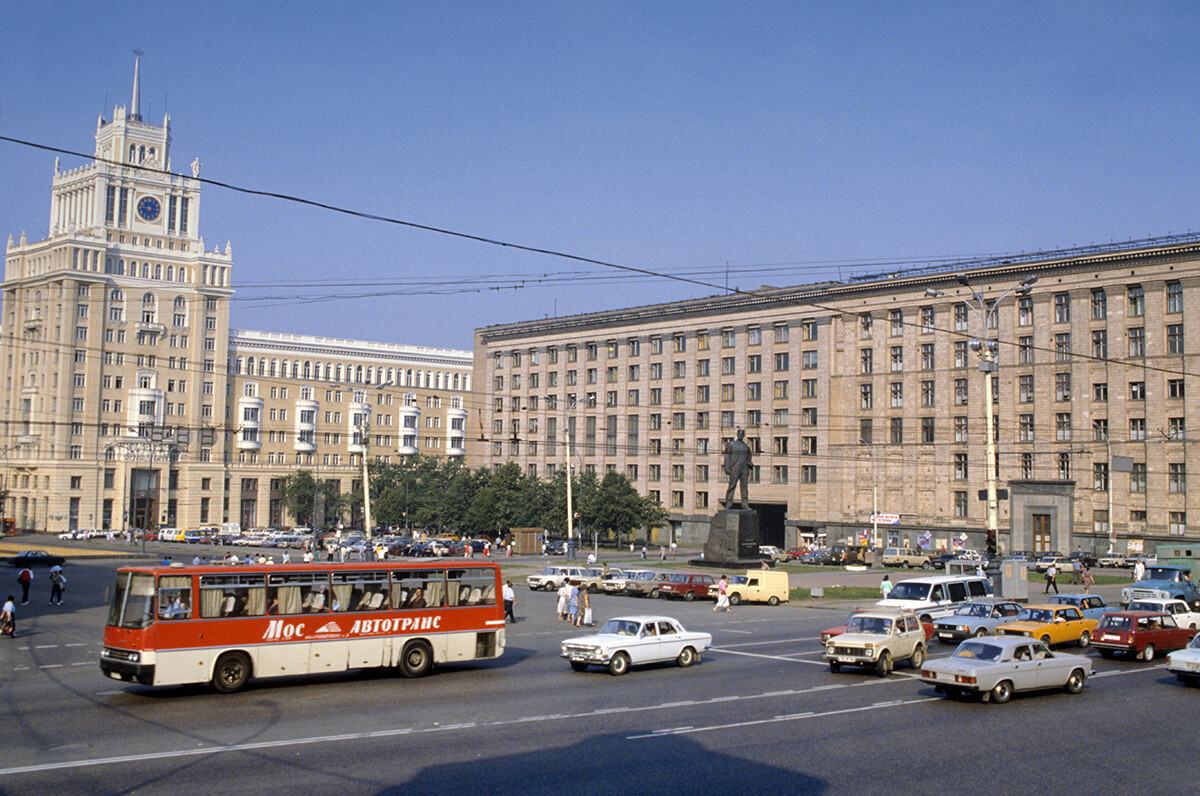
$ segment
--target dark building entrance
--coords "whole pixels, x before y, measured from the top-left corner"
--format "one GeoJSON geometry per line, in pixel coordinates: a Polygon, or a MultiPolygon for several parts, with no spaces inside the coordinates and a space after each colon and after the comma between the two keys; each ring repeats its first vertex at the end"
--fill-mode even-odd
{"type": "Polygon", "coordinates": [[[751,503],[751,508],[759,513],[761,536],[761,545],[772,545],[782,549],[786,546],[785,539],[786,504],[751,503]]]}

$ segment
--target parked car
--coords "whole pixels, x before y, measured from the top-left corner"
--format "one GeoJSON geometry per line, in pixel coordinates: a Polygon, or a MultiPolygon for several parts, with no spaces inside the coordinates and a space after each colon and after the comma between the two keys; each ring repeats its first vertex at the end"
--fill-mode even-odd
{"type": "Polygon", "coordinates": [[[1081,563],[1084,567],[1092,568],[1096,566],[1098,562],[1097,557],[1090,553],[1082,551],[1077,551],[1070,554],[1068,557],[1072,563],[1081,563]]]}
{"type": "Polygon", "coordinates": [[[759,545],[759,554],[761,558],[772,563],[780,563],[787,560],[786,554],[779,548],[775,546],[765,545],[759,545]]]}
{"type": "Polygon", "coordinates": [[[731,576],[728,581],[727,595],[731,605],[737,605],[742,602],[765,602],[771,605],[777,605],[781,602],[787,602],[789,598],[789,580],[786,572],[776,571],[760,571],[748,570],[745,575],[731,576]]]}
{"type": "Polygon", "coordinates": [[[1196,634],[1196,630],[1180,626],[1170,614],[1158,611],[1143,611],[1129,610],[1109,613],[1101,620],[1095,632],[1093,642],[1103,657],[1110,658],[1117,653],[1127,654],[1148,661],[1153,660],[1158,650],[1168,651],[1185,648],[1196,634]]]}
{"type": "Polygon", "coordinates": [[[647,571],[640,571],[626,581],[625,594],[632,596],[658,598],[661,585],[669,579],[670,573],[647,571]]]}
{"type": "Polygon", "coordinates": [[[1054,555],[1043,555],[1036,563],[1034,568],[1039,572],[1046,572],[1052,564],[1060,574],[1066,571],[1072,571],[1073,567],[1073,563],[1066,557],[1054,555]]]}
{"type": "Polygon", "coordinates": [[[1047,603],[1052,604],[1072,605],[1078,608],[1084,617],[1098,621],[1106,614],[1113,610],[1112,606],[1107,605],[1102,597],[1092,594],[1058,594],[1049,596],[1047,603]]]}
{"type": "Polygon", "coordinates": [[[796,547],[798,548],[792,548],[785,551],[785,560],[790,562],[799,559],[805,554],[806,550],[796,547]]]}
{"type": "Polygon", "coordinates": [[[577,566],[568,566],[552,565],[544,568],[541,572],[527,576],[527,584],[530,590],[537,590],[554,591],[562,587],[564,580],[569,578],[573,581],[583,580],[585,573],[585,568],[577,566]]]}
{"type": "Polygon", "coordinates": [[[916,567],[927,569],[931,568],[930,556],[926,553],[911,548],[899,547],[889,547],[884,550],[881,557],[881,563],[886,567],[901,567],[906,569],[916,567]]]}
{"type": "Polygon", "coordinates": [[[1200,685],[1200,634],[1196,634],[1187,648],[1169,653],[1167,657],[1166,668],[1169,672],[1175,674],[1178,681],[1186,685],[1200,685]]]}
{"type": "Polygon", "coordinates": [[[662,597],[679,598],[689,601],[699,598],[715,597],[717,581],[713,575],[698,573],[674,573],[658,587],[658,596],[662,597]]]}
{"type": "Polygon", "coordinates": [[[1051,604],[1027,606],[1010,622],[1000,625],[995,632],[999,635],[1016,635],[1032,637],[1040,640],[1048,646],[1075,642],[1082,648],[1089,646],[1092,633],[1098,624],[1097,620],[1085,618],[1077,607],[1051,604]]]}
{"type": "Polygon", "coordinates": [[[952,643],[971,637],[987,636],[993,633],[996,627],[1010,620],[1020,612],[1022,606],[1014,601],[999,599],[982,599],[965,602],[952,614],[937,620],[934,625],[938,640],[943,643],[952,643]]]}
{"type": "Polygon", "coordinates": [[[833,564],[832,552],[827,549],[815,549],[804,553],[797,559],[801,564],[822,565],[829,565],[833,564]]]}
{"type": "Polygon", "coordinates": [[[1148,598],[1166,598],[1181,599],[1194,606],[1200,605],[1200,595],[1194,582],[1190,580],[1190,570],[1184,567],[1172,566],[1147,566],[1143,578],[1129,587],[1123,588],[1121,594],[1121,604],[1127,606],[1133,601],[1148,598]]]}
{"type": "Polygon", "coordinates": [[[926,637],[916,614],[909,611],[885,610],[871,610],[852,616],[847,624],[845,633],[833,638],[827,643],[823,657],[829,663],[830,671],[835,674],[845,665],[873,668],[877,676],[885,676],[891,671],[896,660],[907,660],[912,669],[919,670],[926,657],[926,637]]]}
{"type": "Polygon", "coordinates": [[[887,598],[877,602],[876,607],[914,610],[922,621],[930,621],[950,614],[961,604],[969,599],[988,597],[992,594],[991,582],[986,578],[972,575],[935,575],[904,580],[897,583],[887,598]]]}
{"type": "Polygon", "coordinates": [[[1075,695],[1082,691],[1087,677],[1093,673],[1093,662],[1087,657],[1054,652],[1038,639],[995,636],[963,641],[949,658],[928,661],[920,671],[920,681],[934,685],[934,692],[949,695],[980,694],[998,704],[1007,702],[1014,692],[1062,688],[1075,695]]]}
{"type": "Polygon", "coordinates": [[[54,555],[42,550],[24,550],[7,559],[10,564],[15,567],[50,567],[65,564],[64,556],[54,555]]]}
{"type": "Polygon", "coordinates": [[[607,575],[603,569],[600,584],[601,591],[611,594],[618,594],[623,592],[628,579],[636,570],[624,570],[620,568],[607,568],[607,575]]]}
{"type": "Polygon", "coordinates": [[[606,666],[612,675],[624,675],[630,666],[675,660],[680,667],[687,667],[699,661],[702,653],[711,647],[712,637],[709,633],[687,631],[677,620],[664,616],[628,616],[609,619],[595,635],[568,638],[561,643],[561,656],[569,661],[572,669],[582,672],[592,665],[606,666]]]}
{"type": "Polygon", "coordinates": [[[1096,566],[1102,568],[1119,568],[1124,567],[1124,556],[1108,555],[1097,558],[1096,566]]]}
{"type": "Polygon", "coordinates": [[[1131,602],[1126,610],[1161,612],[1171,614],[1179,626],[1195,630],[1200,628],[1200,612],[1194,611],[1185,601],[1172,598],[1146,598],[1131,602]]]}

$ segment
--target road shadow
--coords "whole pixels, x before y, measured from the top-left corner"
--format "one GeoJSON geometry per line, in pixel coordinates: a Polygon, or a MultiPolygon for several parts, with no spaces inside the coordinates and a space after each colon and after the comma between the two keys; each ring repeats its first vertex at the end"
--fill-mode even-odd
{"type": "Polygon", "coordinates": [[[714,751],[687,737],[675,735],[635,739],[619,733],[590,738],[571,746],[486,757],[458,763],[426,766],[408,781],[378,792],[384,796],[401,796],[433,790],[450,793],[486,792],[492,794],[562,793],[577,796],[656,792],[673,793],[718,793],[752,788],[757,792],[824,795],[828,789],[827,781],[798,772],[714,751]]]}

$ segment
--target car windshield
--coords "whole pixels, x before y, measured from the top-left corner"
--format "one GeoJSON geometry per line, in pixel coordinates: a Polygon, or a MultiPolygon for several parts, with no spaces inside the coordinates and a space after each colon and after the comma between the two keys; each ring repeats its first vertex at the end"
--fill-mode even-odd
{"type": "Polygon", "coordinates": [[[613,619],[606,622],[602,627],[600,631],[601,634],[632,636],[637,636],[640,629],[640,623],[629,620],[613,619]]]}
{"type": "Polygon", "coordinates": [[[1025,621],[1043,623],[1049,623],[1052,619],[1052,612],[1044,609],[1033,609],[1027,608],[1021,610],[1016,617],[1015,621],[1025,621]]]}
{"type": "Polygon", "coordinates": [[[1099,625],[1099,629],[1121,631],[1128,631],[1131,627],[1131,618],[1126,616],[1106,615],[1102,619],[1099,625]]]}
{"type": "Polygon", "coordinates": [[[1002,648],[985,642],[975,641],[964,641],[951,656],[955,658],[978,659],[989,661],[997,661],[1000,657],[1002,648]]]}
{"type": "Polygon", "coordinates": [[[902,581],[894,586],[892,590],[889,594],[889,598],[894,599],[917,600],[927,600],[930,589],[930,584],[924,583],[916,583],[909,581],[902,581]]]}
{"type": "Polygon", "coordinates": [[[748,578],[745,576],[735,576],[729,579],[729,584],[745,584],[748,582],[748,578]]]}
{"type": "Polygon", "coordinates": [[[1193,640],[1189,643],[1188,647],[1192,649],[1200,649],[1200,634],[1198,634],[1191,639],[1193,640]]]}
{"type": "Polygon", "coordinates": [[[890,633],[892,625],[892,620],[880,617],[862,616],[855,616],[850,619],[846,627],[846,632],[851,633],[872,634],[885,635],[890,633]]]}
{"type": "Polygon", "coordinates": [[[1176,582],[1180,580],[1181,576],[1179,570],[1167,568],[1153,567],[1147,567],[1143,579],[1148,580],[1160,580],[1176,582]]]}
{"type": "Polygon", "coordinates": [[[1050,602],[1055,604],[1078,605],[1080,601],[1080,598],[1067,595],[1057,595],[1050,598],[1050,602]]]}
{"type": "Polygon", "coordinates": [[[962,616],[988,618],[992,609],[990,605],[973,603],[968,603],[959,607],[955,614],[962,616]]]}
{"type": "Polygon", "coordinates": [[[541,575],[553,575],[558,573],[558,570],[554,567],[547,567],[542,571],[541,575]]]}

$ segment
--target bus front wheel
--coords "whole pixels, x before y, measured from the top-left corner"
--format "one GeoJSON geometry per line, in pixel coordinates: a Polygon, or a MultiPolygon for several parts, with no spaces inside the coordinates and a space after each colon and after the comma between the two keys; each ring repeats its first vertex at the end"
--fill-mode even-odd
{"type": "Polygon", "coordinates": [[[215,690],[224,693],[232,693],[240,690],[248,683],[251,673],[251,664],[249,658],[242,652],[231,652],[223,655],[219,658],[214,669],[212,684],[215,690]]]}
{"type": "Polygon", "coordinates": [[[406,645],[401,656],[400,667],[403,676],[409,678],[421,677],[427,675],[433,667],[433,657],[431,647],[425,641],[413,641],[406,645]]]}

